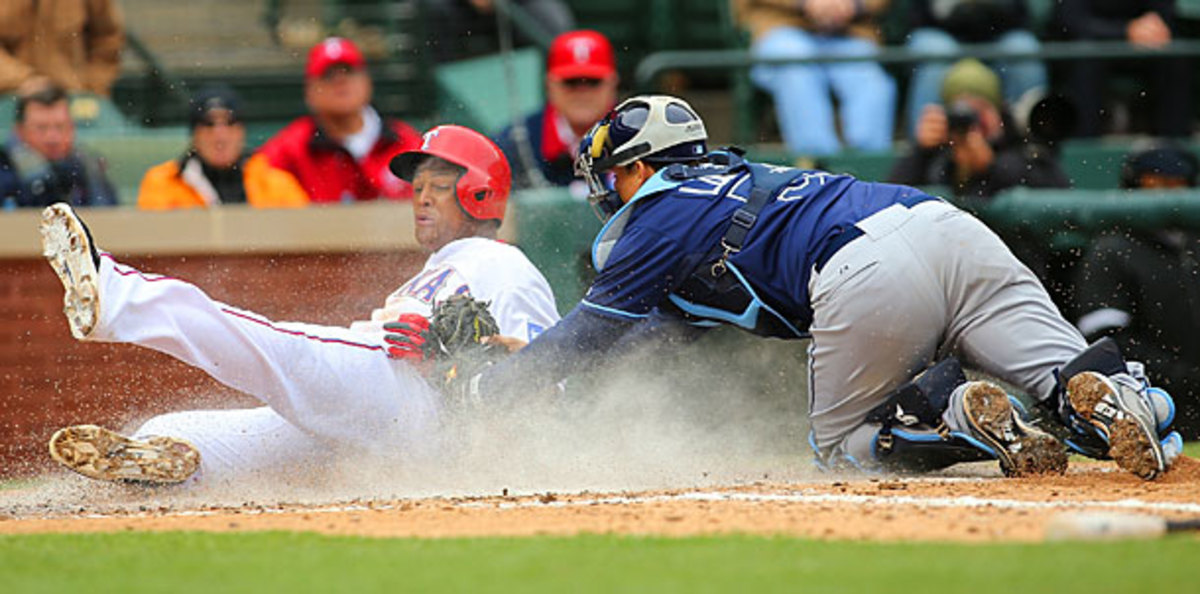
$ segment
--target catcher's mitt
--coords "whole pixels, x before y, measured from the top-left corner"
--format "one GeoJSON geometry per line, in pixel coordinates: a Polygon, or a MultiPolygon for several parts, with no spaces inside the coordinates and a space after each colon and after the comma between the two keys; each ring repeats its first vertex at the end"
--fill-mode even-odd
{"type": "Polygon", "coordinates": [[[433,306],[429,327],[423,334],[425,341],[422,346],[426,358],[435,361],[431,379],[440,383],[443,390],[454,387],[458,380],[468,379],[506,354],[508,350],[500,345],[480,344],[482,339],[499,333],[499,326],[488,309],[489,302],[478,301],[468,295],[455,295],[433,306]]]}

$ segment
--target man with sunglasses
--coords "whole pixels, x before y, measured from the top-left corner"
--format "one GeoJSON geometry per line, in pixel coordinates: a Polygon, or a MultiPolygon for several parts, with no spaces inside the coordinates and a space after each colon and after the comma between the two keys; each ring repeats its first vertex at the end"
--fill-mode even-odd
{"type": "Polygon", "coordinates": [[[344,38],[330,37],[311,48],[305,73],[305,99],[311,113],[292,122],[269,140],[260,150],[274,166],[291,172],[306,190],[313,203],[350,202],[380,198],[407,199],[413,194],[410,185],[392,174],[387,167],[390,159],[400,152],[420,145],[420,134],[405,122],[381,116],[371,105],[373,86],[363,55],[354,43],[344,38]]]}
{"type": "Polygon", "coordinates": [[[222,204],[245,203],[255,207],[300,207],[308,204],[308,195],[292,174],[270,165],[263,155],[249,156],[246,152],[246,129],[240,118],[241,112],[240,99],[230,87],[213,85],[201,89],[189,100],[190,145],[182,157],[157,165],[146,172],[139,191],[138,207],[147,210],[165,210],[179,208],[207,208],[222,204]]]}
{"type": "Polygon", "coordinates": [[[586,189],[577,182],[574,173],[574,153],[582,136],[616,104],[618,79],[613,48],[606,37],[596,31],[578,30],[564,33],[555,38],[548,52],[545,81],[546,103],[544,107],[501,131],[495,140],[513,165],[515,187],[533,187],[542,185],[567,186],[577,183],[580,197],[586,195],[586,189]]]}
{"type": "Polygon", "coordinates": [[[1027,422],[1021,408],[995,383],[965,378],[966,366],[1021,388],[1038,403],[1075,451],[1097,458],[1114,458],[1121,467],[1147,480],[1160,476],[1182,449],[1180,434],[1169,430],[1175,408],[1167,392],[1149,386],[1140,366],[1128,364],[1110,339],[1089,346],[1077,330],[1063,319],[1036,277],[977,219],[942,200],[907,186],[864,182],[846,175],[752,163],[733,150],[708,151],[705,124],[682,99],[653,94],[627,99],[583,138],[577,166],[605,223],[591,251],[597,276],[579,305],[520,352],[462,385],[485,395],[519,394],[545,388],[573,373],[593,367],[643,339],[684,323],[699,329],[730,324],[764,337],[810,340],[808,404],[812,444],[820,467],[891,472],[929,471],[961,462],[996,459],[1005,474],[1015,476],[1066,471],[1067,454],[1057,438],[1027,422]]]}

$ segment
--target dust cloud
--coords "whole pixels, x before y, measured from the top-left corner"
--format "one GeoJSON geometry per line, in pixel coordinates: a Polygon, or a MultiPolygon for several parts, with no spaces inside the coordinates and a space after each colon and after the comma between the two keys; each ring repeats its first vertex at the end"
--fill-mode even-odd
{"type": "Polygon", "coordinates": [[[14,516],[192,509],[227,506],[330,503],[432,497],[483,496],[663,489],[798,480],[812,475],[804,413],[807,406],[805,343],[757,339],[734,331],[718,330],[687,346],[625,354],[596,373],[572,379],[563,394],[532,395],[504,408],[471,409],[444,416],[429,453],[375,456],[341,450],[309,465],[223,481],[211,476],[180,486],[151,488],[94,481],[59,470],[26,486],[0,490],[0,513],[14,516]]]}

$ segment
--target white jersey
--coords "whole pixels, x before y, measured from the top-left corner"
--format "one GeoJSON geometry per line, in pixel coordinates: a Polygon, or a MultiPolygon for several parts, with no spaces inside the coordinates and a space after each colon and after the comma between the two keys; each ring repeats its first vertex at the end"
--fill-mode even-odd
{"type": "Polygon", "coordinates": [[[402,313],[413,313],[429,318],[433,305],[453,295],[464,294],[489,303],[489,309],[499,326],[501,334],[530,341],[545,329],[555,324],[559,318],[551,288],[544,277],[519,248],[499,241],[477,237],[454,240],[431,255],[420,272],[387,297],[383,307],[374,310],[369,319],[352,323],[349,329],[370,334],[381,334],[383,324],[397,319],[402,313]]]}

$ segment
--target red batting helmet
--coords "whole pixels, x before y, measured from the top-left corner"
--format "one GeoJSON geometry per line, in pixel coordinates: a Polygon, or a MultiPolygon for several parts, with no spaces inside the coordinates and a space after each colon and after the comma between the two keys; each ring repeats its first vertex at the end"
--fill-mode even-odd
{"type": "Polygon", "coordinates": [[[411,182],[418,165],[429,156],[439,157],[466,169],[457,182],[456,191],[460,205],[472,217],[483,220],[503,220],[512,178],[510,166],[501,150],[487,137],[471,129],[455,125],[442,125],[433,128],[424,134],[421,148],[401,152],[391,160],[390,167],[392,172],[401,179],[411,182]]]}

